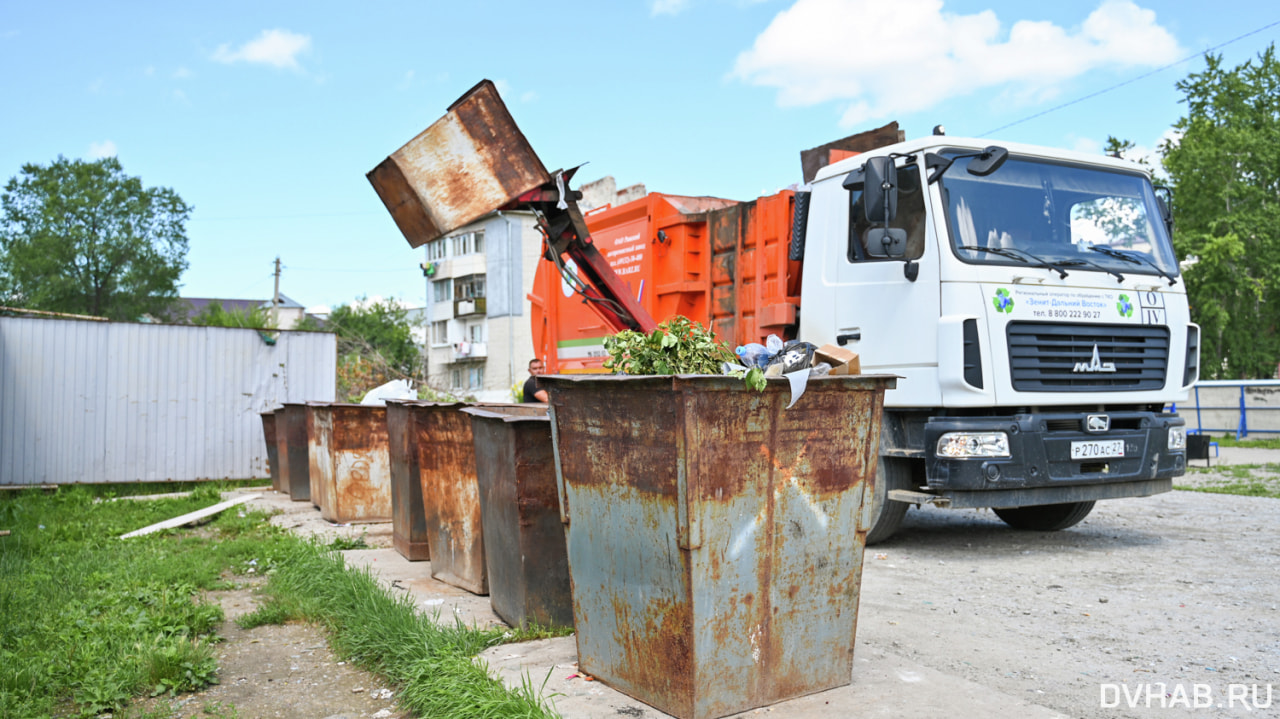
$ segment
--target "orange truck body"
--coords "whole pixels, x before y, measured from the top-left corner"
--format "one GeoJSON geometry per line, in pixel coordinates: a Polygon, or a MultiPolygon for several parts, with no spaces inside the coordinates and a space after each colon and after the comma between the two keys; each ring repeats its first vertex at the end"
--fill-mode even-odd
{"type": "MultiPolygon", "coordinates": [[[[789,340],[794,334],[799,311],[801,263],[787,259],[793,223],[794,192],[787,190],[749,202],[654,193],[617,207],[607,206],[585,213],[592,243],[644,309],[659,323],[678,314],[712,328],[716,338],[735,346],[749,342],[763,342],[770,333],[789,340]]],[[[563,374],[604,372],[604,338],[616,332],[562,279],[553,263],[545,260],[539,263],[530,299],[535,354],[543,360],[549,372],[563,374]]]]}

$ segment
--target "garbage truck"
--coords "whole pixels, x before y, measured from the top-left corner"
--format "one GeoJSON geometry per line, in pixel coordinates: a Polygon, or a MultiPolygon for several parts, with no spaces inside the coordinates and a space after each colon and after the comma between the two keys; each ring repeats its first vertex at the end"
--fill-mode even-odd
{"type": "Polygon", "coordinates": [[[418,246],[495,210],[520,208],[534,211],[547,242],[529,298],[535,352],[553,373],[602,372],[604,338],[622,329],[652,330],[658,321],[680,314],[712,327],[719,339],[739,345],[776,336],[856,351],[863,372],[895,374],[902,379],[886,395],[868,544],[886,540],[899,528],[908,507],[989,508],[1014,529],[1062,530],[1083,520],[1098,501],[1163,493],[1186,471],[1186,422],[1170,410],[1198,379],[1199,329],[1191,320],[1184,286],[1171,242],[1171,199],[1142,166],[1120,159],[1035,146],[935,135],[911,140],[878,134],[855,151],[832,149],[810,167],[804,185],[748,201],[651,193],[630,203],[581,211],[570,171],[547,172],[487,81],[453,104],[448,114],[368,174],[409,243],[418,246]]]}

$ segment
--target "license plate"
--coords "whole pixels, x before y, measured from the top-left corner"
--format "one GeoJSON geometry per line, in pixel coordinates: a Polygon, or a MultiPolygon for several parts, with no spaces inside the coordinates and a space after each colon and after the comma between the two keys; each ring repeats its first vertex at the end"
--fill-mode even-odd
{"type": "Polygon", "coordinates": [[[1089,441],[1072,441],[1071,446],[1071,459],[1076,460],[1082,460],[1101,458],[1115,458],[1124,457],[1125,453],[1124,446],[1124,440],[1093,440],[1089,441]]]}

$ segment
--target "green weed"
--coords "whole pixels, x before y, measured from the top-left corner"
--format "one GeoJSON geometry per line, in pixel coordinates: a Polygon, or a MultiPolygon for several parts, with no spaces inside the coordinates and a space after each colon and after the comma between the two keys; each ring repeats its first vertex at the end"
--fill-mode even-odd
{"type": "Polygon", "coordinates": [[[263,514],[225,512],[199,533],[173,530],[128,540],[119,539],[120,534],[221,501],[215,488],[197,488],[191,496],[150,501],[97,502],[88,488],[70,487],[51,493],[28,491],[0,499],[0,525],[13,532],[0,540],[0,717],[58,716],[93,716],[120,708],[134,697],[158,691],[170,693],[202,688],[217,678],[211,645],[223,616],[220,608],[201,599],[201,592],[227,585],[221,573],[247,556],[267,556],[286,538],[270,529],[263,514]]]}
{"type": "Polygon", "coordinates": [[[401,705],[421,715],[435,717],[553,717],[530,682],[517,691],[509,691],[473,659],[477,652],[523,635],[514,630],[468,628],[459,622],[443,626],[416,611],[412,599],[405,595],[392,595],[366,569],[347,569],[340,556],[317,544],[297,545],[263,589],[269,600],[244,622],[263,623],[268,617],[317,622],[329,631],[333,648],[340,656],[401,686],[401,705]]]}

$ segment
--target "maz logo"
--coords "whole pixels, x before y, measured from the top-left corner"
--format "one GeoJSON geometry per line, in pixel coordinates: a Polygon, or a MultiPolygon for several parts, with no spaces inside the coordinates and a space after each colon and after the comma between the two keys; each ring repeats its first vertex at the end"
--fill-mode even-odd
{"type": "Polygon", "coordinates": [[[1117,371],[1113,362],[1101,362],[1097,343],[1093,348],[1092,359],[1088,362],[1077,362],[1074,367],[1073,373],[1113,373],[1117,371]]]}

